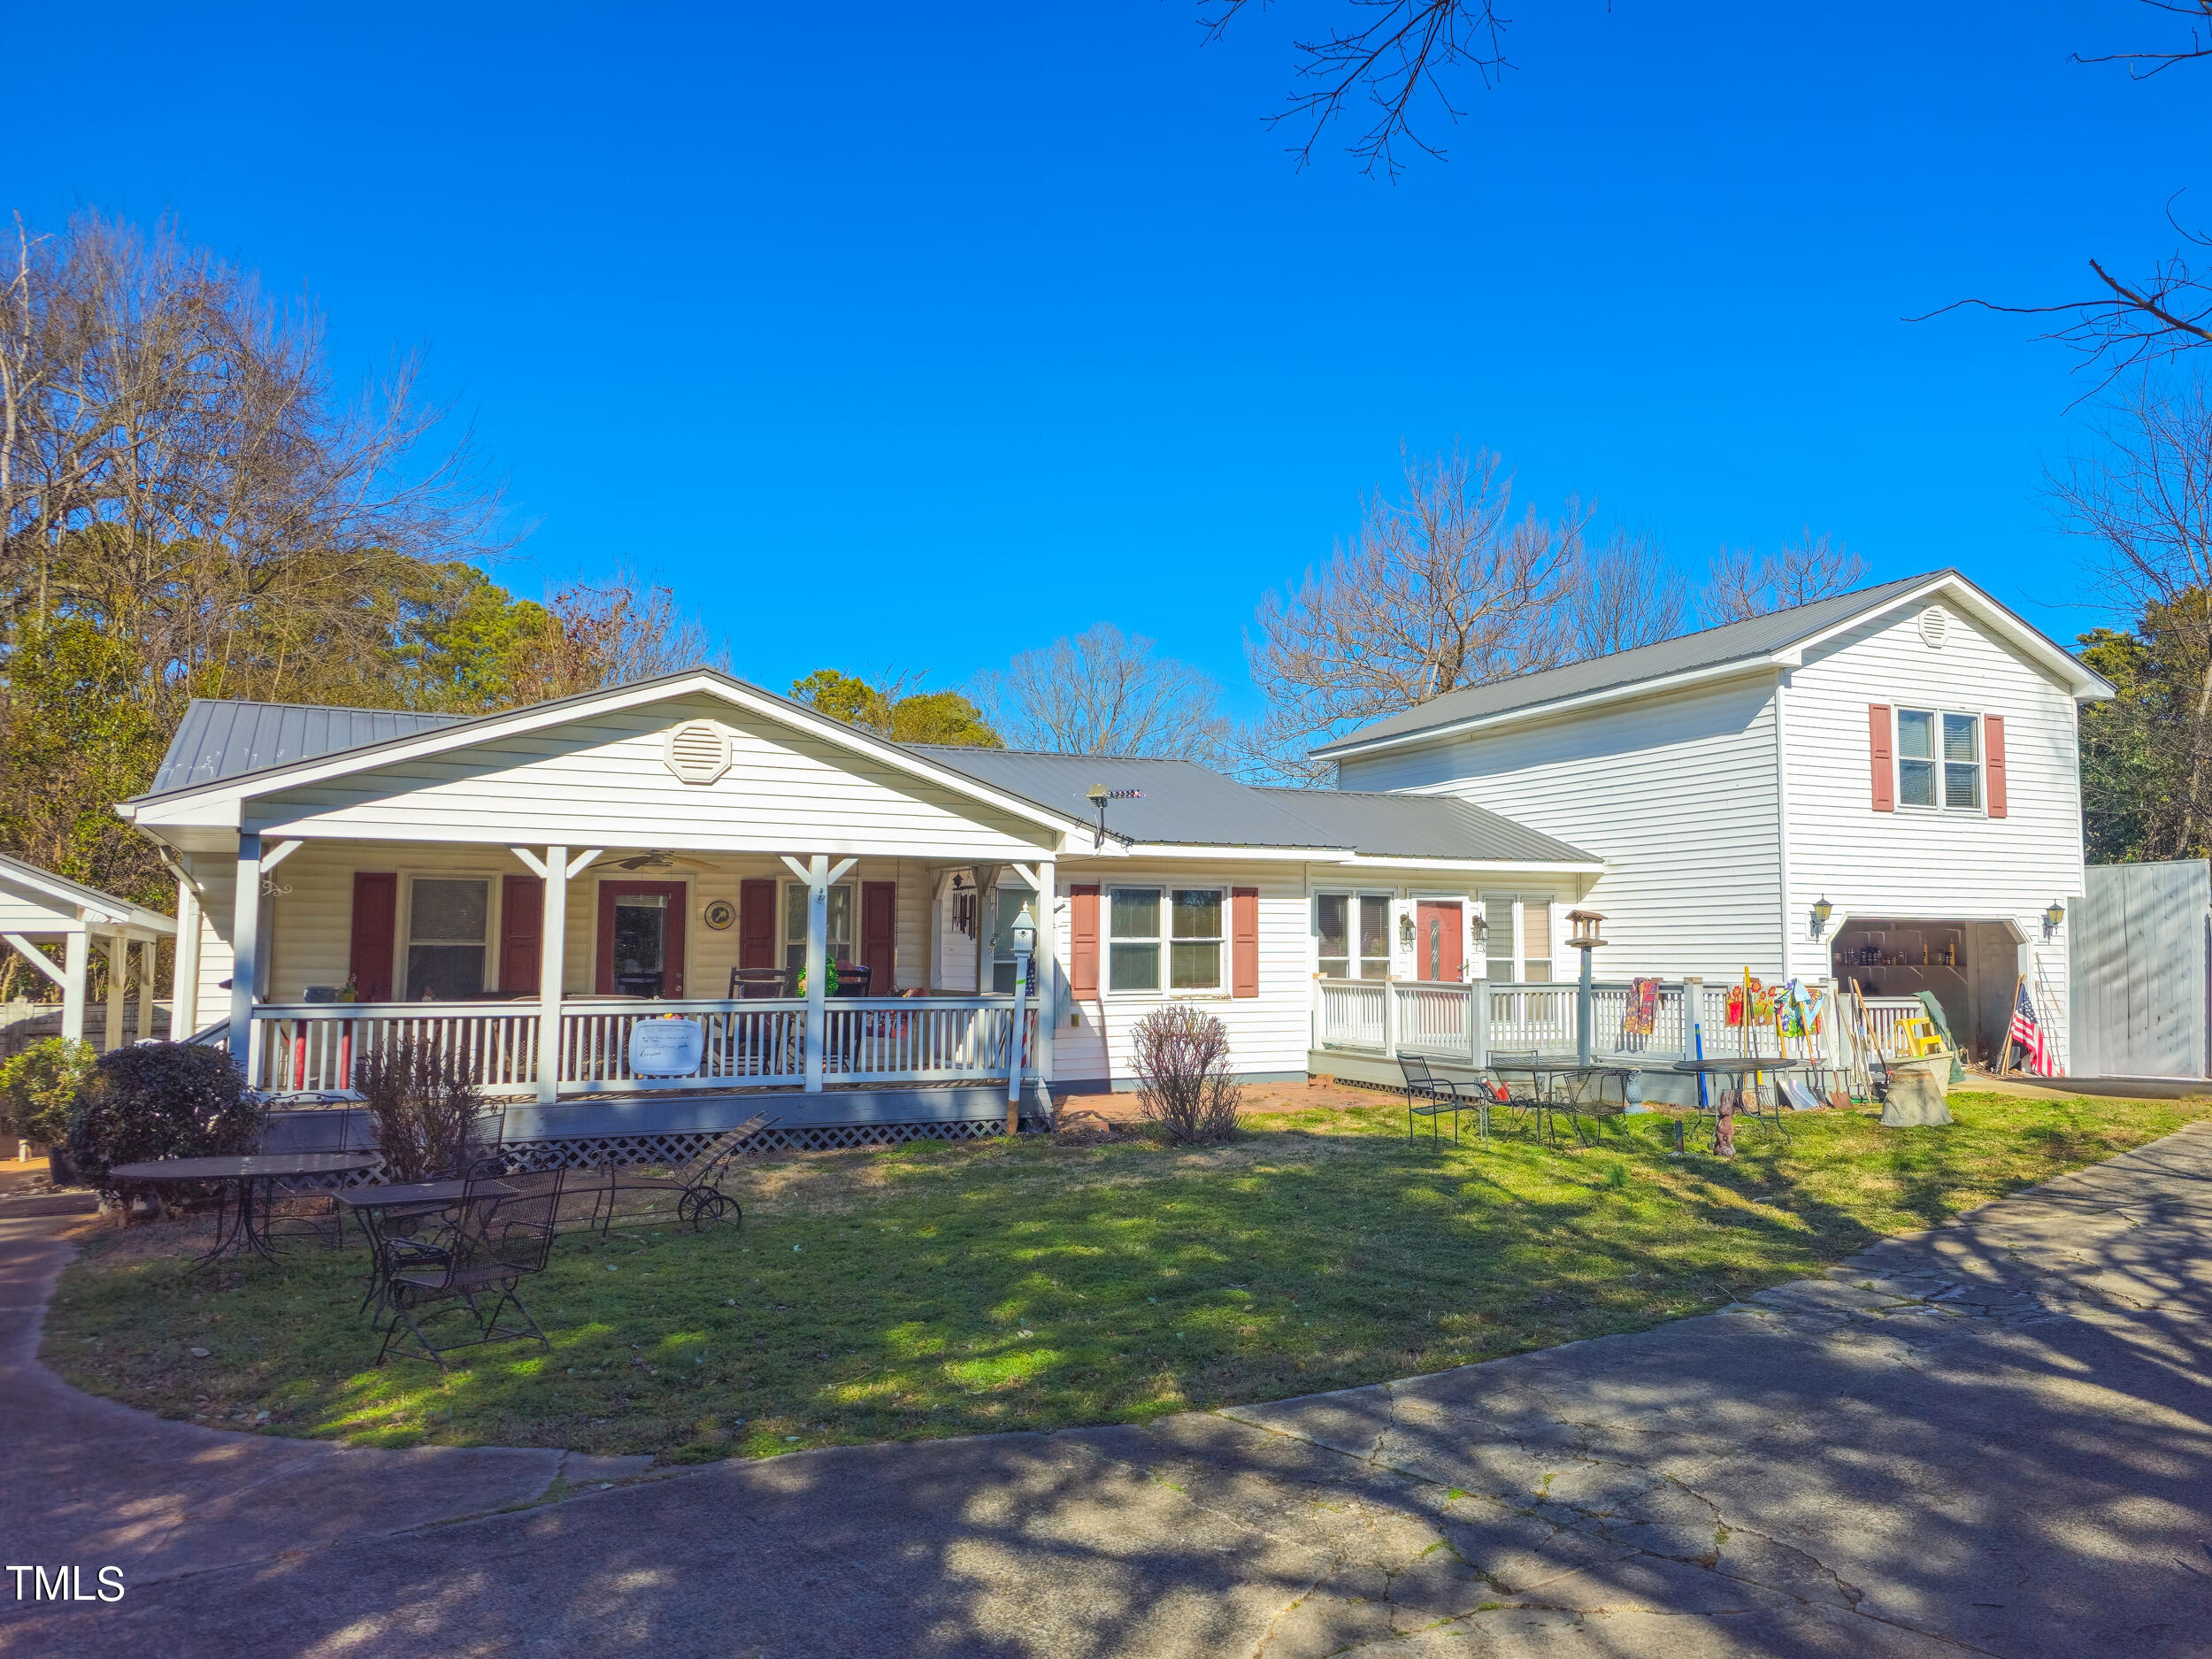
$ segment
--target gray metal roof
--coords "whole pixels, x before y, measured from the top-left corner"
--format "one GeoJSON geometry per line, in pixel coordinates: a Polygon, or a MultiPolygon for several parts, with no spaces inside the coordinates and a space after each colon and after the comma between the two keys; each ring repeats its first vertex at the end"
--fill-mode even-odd
{"type": "Polygon", "coordinates": [[[1597,864],[1601,858],[1477,807],[1448,797],[1266,787],[1244,784],[1191,761],[1162,758],[1096,757],[930,745],[909,745],[939,764],[1045,807],[1095,820],[1087,792],[1093,785],[1141,791],[1140,798],[1111,800],[1105,814],[1109,833],[1127,841],[1276,849],[1351,849],[1368,856],[1597,864]]]}
{"type": "Polygon", "coordinates": [[[398,710],[193,699],[157,772],[150,795],[205,784],[462,723],[471,716],[398,710]]]}
{"type": "Polygon", "coordinates": [[[1311,753],[1323,758],[1348,747],[1536,707],[1550,703],[1740,661],[1754,662],[1813,634],[1878,608],[1905,593],[1957,571],[1922,574],[1586,661],[1451,692],[1317,747],[1311,753]]]}

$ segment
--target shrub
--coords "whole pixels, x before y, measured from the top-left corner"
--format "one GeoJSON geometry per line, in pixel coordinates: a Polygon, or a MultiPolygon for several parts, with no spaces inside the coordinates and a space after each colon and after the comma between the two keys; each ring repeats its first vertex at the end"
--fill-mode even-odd
{"type": "Polygon", "coordinates": [[[1133,1032],[1141,1110],[1145,1118],[1162,1126],[1171,1141],[1186,1145],[1227,1141],[1234,1133],[1241,1093],[1230,1071],[1228,1032],[1219,1018],[1183,1002],[1159,1006],[1138,1023],[1133,1032]]]}
{"type": "Polygon", "coordinates": [[[461,1055],[448,1052],[436,1042],[401,1037],[357,1059],[352,1071],[352,1086],[362,1096],[385,1162],[385,1179],[398,1184],[459,1175],[483,1148],[484,1100],[461,1055]]]}
{"type": "Polygon", "coordinates": [[[9,1133],[49,1148],[63,1148],[68,1136],[68,1116],[79,1091],[98,1056],[90,1044],[57,1037],[36,1041],[0,1066],[0,1133],[9,1133]]]}
{"type": "Polygon", "coordinates": [[[153,1159],[233,1155],[251,1152],[260,1141],[266,1108],[246,1094],[242,1078],[226,1051],[189,1042],[146,1042],[115,1049],[100,1057],[78,1093],[69,1122],[68,1155],[86,1179],[104,1190],[113,1190],[108,1173],[114,1165],[153,1159]]]}

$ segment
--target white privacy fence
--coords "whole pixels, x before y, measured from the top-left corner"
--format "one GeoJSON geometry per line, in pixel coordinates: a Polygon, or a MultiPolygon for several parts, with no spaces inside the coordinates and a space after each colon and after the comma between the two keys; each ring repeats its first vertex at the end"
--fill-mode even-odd
{"type": "MultiPolygon", "coordinates": [[[[1483,1065],[1493,1049],[1571,1053],[1578,1048],[1578,987],[1571,983],[1415,982],[1317,979],[1313,1014],[1315,1047],[1392,1055],[1416,1054],[1483,1065]]],[[[1740,992],[1731,1006],[1730,985],[1694,980],[1659,982],[1646,1020],[1640,1018],[1635,989],[1628,982],[1600,982],[1592,987],[1592,1057],[1632,1065],[1642,1058],[1663,1064],[1701,1053],[1709,1058],[1742,1054],[1778,1058],[1785,1049],[1770,1018],[1747,1018],[1740,992]]],[[[1842,1064],[1837,1004],[1832,987],[1821,985],[1822,1032],[1810,1039],[1790,1038],[1787,1053],[1826,1064],[1842,1064]]],[[[1867,1008],[1884,1056],[1893,1052],[1887,1037],[1902,1011],[1870,998],[1867,1008]]]]}
{"type": "MultiPolygon", "coordinates": [[[[806,1073],[804,999],[583,1002],[563,1006],[558,1046],[558,1089],[565,1094],[803,1083],[806,1073]],[[640,1074],[632,1065],[632,1033],[640,1022],[672,1018],[695,1022],[701,1030],[697,1064],[681,1075],[640,1074]]],[[[249,1087],[279,1094],[350,1091],[360,1062],[409,1041],[454,1057],[488,1095],[534,1094],[539,1083],[539,1006],[534,1001],[393,1004],[261,1004],[255,1009],[248,1064],[249,1087]]],[[[826,1079],[845,1084],[1002,1080],[1010,1064],[1015,1006],[1011,996],[833,998],[826,1004],[823,1065],[826,1079]]],[[[1034,1053],[1036,1010],[1033,1002],[1025,1010],[1024,1058],[1034,1053]]]]}

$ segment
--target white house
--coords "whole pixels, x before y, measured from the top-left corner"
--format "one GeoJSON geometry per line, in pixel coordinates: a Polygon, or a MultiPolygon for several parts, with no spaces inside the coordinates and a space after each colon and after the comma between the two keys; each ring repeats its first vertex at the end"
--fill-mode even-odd
{"type": "MultiPolygon", "coordinates": [[[[1993,1058],[2003,1041],[2017,977],[2024,976],[2065,1056],[2068,996],[2064,912],[2085,890],[2076,709],[2113,690],[2070,654],[1952,570],[1879,586],[1592,661],[1449,694],[1320,748],[1346,789],[1443,795],[1483,805],[1604,859],[1586,902],[1605,917],[1599,975],[1857,980],[1870,996],[1935,992],[1962,1041],[1993,1058]]],[[[1561,918],[1485,883],[1491,978],[1537,978],[1531,964],[1559,962],[1561,918]]]]}
{"type": "Polygon", "coordinates": [[[176,1025],[227,1043],[259,1087],[295,1094],[346,1088],[354,1056],[396,1032],[427,1032],[467,1056],[488,1090],[507,1100],[510,1140],[684,1133],[765,1109],[814,1143],[1005,1120],[1014,1032],[1021,1030],[1023,1110],[1034,1113],[1041,1083],[1057,1092],[1128,1082],[1130,1026],[1167,998],[1199,1001],[1224,1018],[1245,1076],[1303,1077],[1312,1041],[1317,972],[1380,988],[1392,977],[1432,987],[1430,1021],[1467,1047],[1473,895],[1502,889],[1563,910],[1603,869],[1579,847],[1448,796],[1255,789],[1189,764],[899,746],[716,672],[699,671],[479,718],[215,702],[193,703],[149,792],[118,809],[180,864],[176,1025]],[[1011,931],[1025,904],[1041,916],[1041,1018],[1017,1018],[1011,931]],[[650,1063],[631,1041],[640,1023],[671,1014],[696,1022],[696,1050],[650,1063]]]}

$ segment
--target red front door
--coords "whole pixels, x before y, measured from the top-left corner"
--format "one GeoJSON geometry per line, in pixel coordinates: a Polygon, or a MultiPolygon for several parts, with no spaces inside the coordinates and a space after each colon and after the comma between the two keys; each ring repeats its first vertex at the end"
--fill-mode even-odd
{"type": "Polygon", "coordinates": [[[687,885],[681,882],[609,880],[600,883],[595,984],[598,993],[676,998],[683,995],[687,885]]]}
{"type": "Polygon", "coordinates": [[[1451,982],[1459,982],[1463,977],[1463,922],[1460,902],[1422,900],[1417,903],[1416,979],[1451,982]]]}

